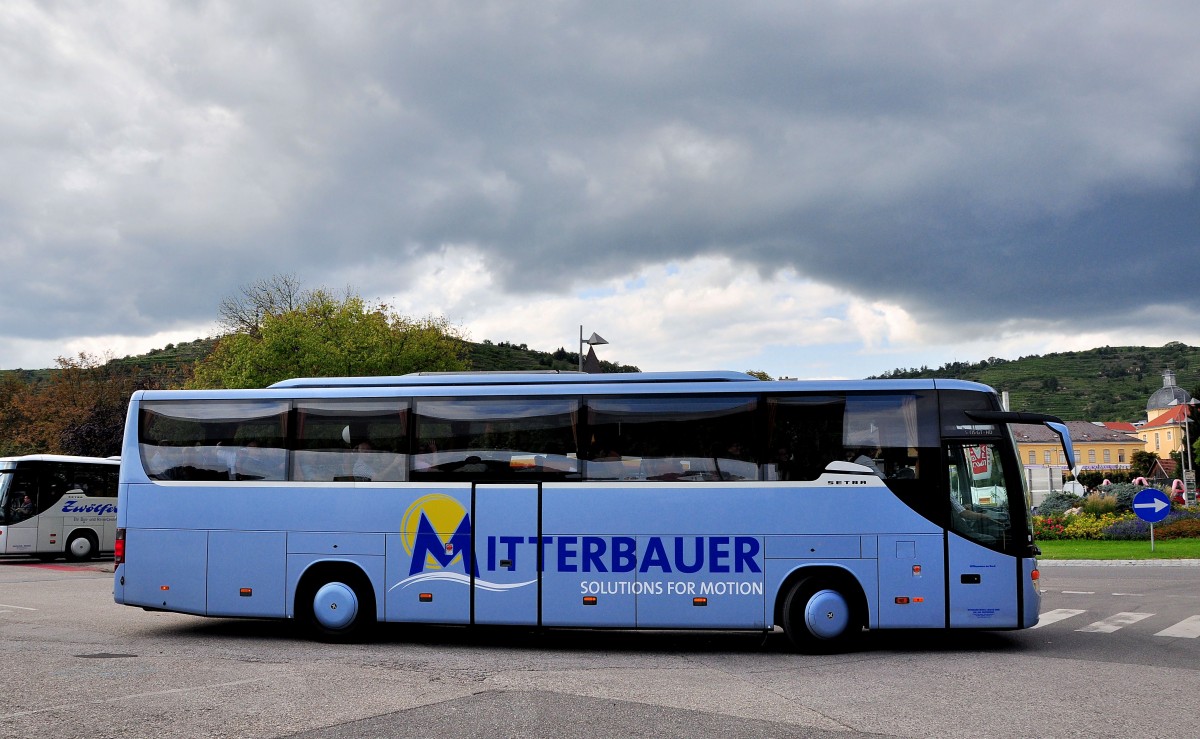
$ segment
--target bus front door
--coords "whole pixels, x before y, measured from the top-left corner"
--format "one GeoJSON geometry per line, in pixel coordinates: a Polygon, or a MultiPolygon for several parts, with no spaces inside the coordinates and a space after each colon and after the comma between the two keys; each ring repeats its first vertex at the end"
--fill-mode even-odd
{"type": "MultiPolygon", "coordinates": [[[[30,467],[26,466],[18,469],[12,473],[4,499],[5,519],[8,525],[4,540],[0,542],[0,553],[11,554],[31,554],[37,551],[39,522],[37,500],[37,477],[30,467]]],[[[6,482],[1,477],[0,482],[6,482]]]]}
{"type": "Polygon", "coordinates": [[[5,534],[4,541],[0,541],[0,554],[19,554],[26,553],[31,554],[36,551],[37,541],[37,519],[33,519],[8,525],[5,534]]]}
{"type": "Polygon", "coordinates": [[[539,510],[540,486],[536,484],[477,484],[474,489],[473,548],[476,569],[473,579],[473,623],[481,624],[538,625],[540,580],[539,571],[539,510]]]}
{"type": "MultiPolygon", "coordinates": [[[[949,449],[950,530],[947,534],[947,568],[949,603],[949,626],[961,628],[1001,629],[1018,627],[1020,619],[1018,589],[1020,560],[1012,555],[1014,533],[1009,515],[1009,498],[1002,469],[995,444],[975,444],[951,445],[949,449]]],[[[1023,495],[1019,493],[1015,497],[1016,504],[1023,504],[1023,495]]]]}

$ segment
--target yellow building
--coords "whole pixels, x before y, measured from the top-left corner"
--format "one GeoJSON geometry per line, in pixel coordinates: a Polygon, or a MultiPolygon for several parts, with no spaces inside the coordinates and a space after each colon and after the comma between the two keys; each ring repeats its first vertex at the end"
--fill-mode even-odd
{"type": "MultiPolygon", "coordinates": [[[[1137,437],[1093,422],[1070,421],[1066,423],[1072,439],[1078,468],[1082,471],[1129,470],[1132,459],[1132,454],[1143,449],[1143,441],[1137,437]]],[[[1061,490],[1064,473],[1068,471],[1067,464],[1060,440],[1046,426],[1014,425],[1013,430],[1019,453],[1032,489],[1061,490]]]]}
{"type": "Polygon", "coordinates": [[[1181,452],[1186,444],[1185,424],[1192,399],[1188,392],[1176,384],[1174,372],[1169,369],[1163,372],[1164,386],[1151,395],[1147,403],[1147,423],[1138,428],[1137,434],[1144,444],[1144,449],[1162,459],[1169,459],[1171,454],[1181,452]]]}

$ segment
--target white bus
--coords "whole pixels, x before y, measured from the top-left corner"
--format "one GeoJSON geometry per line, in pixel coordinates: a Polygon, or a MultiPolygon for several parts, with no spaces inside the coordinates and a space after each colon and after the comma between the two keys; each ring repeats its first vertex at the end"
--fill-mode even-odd
{"type": "Polygon", "coordinates": [[[29,455],[17,457],[0,458],[0,554],[32,555],[47,561],[63,556],[74,561],[88,560],[101,552],[113,552],[117,505],[117,488],[120,464],[116,459],[55,455],[29,455]]]}

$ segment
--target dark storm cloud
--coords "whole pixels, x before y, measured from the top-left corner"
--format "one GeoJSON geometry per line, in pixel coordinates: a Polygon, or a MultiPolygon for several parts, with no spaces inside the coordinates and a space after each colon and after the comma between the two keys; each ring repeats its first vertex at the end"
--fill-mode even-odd
{"type": "MultiPolygon", "coordinates": [[[[0,188],[0,237],[14,280],[0,294],[0,334],[33,337],[149,332],[169,325],[212,320],[218,300],[261,276],[290,271],[317,285],[349,264],[376,264],[377,284],[355,286],[369,295],[403,291],[407,260],[455,243],[479,248],[510,290],[567,290],[575,279],[625,275],[642,264],[720,253],[765,273],[785,266],[854,294],[893,301],[926,321],[1017,321],[1028,318],[1092,325],[1120,324],[1147,301],[1146,286],[1177,274],[1197,248],[1200,49],[1194,42],[1200,7],[1192,4],[962,3],[556,3],[394,5],[200,4],[152,10],[131,6],[98,14],[84,4],[18,6],[0,25],[14,61],[0,75],[0,93],[28,105],[0,115],[0,160],[14,177],[0,188]]],[[[1157,299],[1200,311],[1194,291],[1157,299]]]]}

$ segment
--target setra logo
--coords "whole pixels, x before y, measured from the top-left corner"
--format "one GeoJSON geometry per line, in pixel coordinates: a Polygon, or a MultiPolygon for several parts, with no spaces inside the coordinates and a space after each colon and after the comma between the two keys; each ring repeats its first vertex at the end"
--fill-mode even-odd
{"type": "Polygon", "coordinates": [[[406,511],[401,526],[402,539],[407,554],[411,556],[410,576],[428,570],[439,570],[461,567],[465,574],[472,575],[473,563],[471,559],[471,523],[469,514],[459,501],[447,494],[435,493],[418,498],[406,511]]]}

